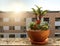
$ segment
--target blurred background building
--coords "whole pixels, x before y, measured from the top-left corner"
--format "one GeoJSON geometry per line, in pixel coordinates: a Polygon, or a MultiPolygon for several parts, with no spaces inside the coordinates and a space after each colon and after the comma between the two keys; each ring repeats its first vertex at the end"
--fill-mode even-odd
{"type": "MultiPolygon", "coordinates": [[[[0,11],[0,38],[24,38],[28,37],[26,32],[29,28],[30,21],[31,22],[36,20],[35,17],[34,13],[33,13],[30,11],[22,12],[18,13],[10,12],[6,12],[0,11]]],[[[41,19],[44,21],[48,22],[50,31],[50,37],[59,36],[60,36],[60,11],[48,11],[48,13],[41,19]]]]}

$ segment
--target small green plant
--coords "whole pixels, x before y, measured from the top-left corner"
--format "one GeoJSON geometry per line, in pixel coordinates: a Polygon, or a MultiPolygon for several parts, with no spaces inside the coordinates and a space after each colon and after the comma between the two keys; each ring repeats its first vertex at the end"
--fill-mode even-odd
{"type": "Polygon", "coordinates": [[[49,27],[47,22],[41,23],[42,24],[37,24],[34,22],[30,23],[30,26],[29,27],[33,30],[48,30],[49,27]]]}
{"type": "Polygon", "coordinates": [[[35,15],[36,21],[35,22],[31,22],[29,27],[31,28],[29,29],[36,30],[47,30],[48,28],[49,27],[47,22],[41,22],[41,18],[47,13],[47,10],[43,10],[45,11],[41,10],[42,7],[38,7],[36,4],[37,9],[32,8],[33,12],[35,15]]]}

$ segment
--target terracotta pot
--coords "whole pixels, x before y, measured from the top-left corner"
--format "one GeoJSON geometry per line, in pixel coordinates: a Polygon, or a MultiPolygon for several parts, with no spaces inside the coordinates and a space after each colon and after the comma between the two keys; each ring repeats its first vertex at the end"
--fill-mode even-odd
{"type": "Polygon", "coordinates": [[[30,40],[32,44],[41,45],[43,45],[47,43],[48,39],[48,37],[45,41],[41,42],[37,42],[30,40]]]}
{"type": "Polygon", "coordinates": [[[50,31],[48,30],[44,31],[40,31],[36,30],[38,31],[30,30],[28,31],[27,32],[27,33],[31,40],[37,42],[41,42],[45,41],[48,37],[50,33],[50,31]]]}

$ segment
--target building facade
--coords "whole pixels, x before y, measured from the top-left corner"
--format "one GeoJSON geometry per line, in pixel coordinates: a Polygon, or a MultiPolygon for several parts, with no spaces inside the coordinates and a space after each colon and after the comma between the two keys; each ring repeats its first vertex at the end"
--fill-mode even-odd
{"type": "MultiPolygon", "coordinates": [[[[28,37],[26,31],[27,29],[28,31],[30,22],[34,21],[35,19],[35,15],[31,12],[24,12],[20,13],[6,12],[0,12],[0,38],[23,38],[28,37]]],[[[50,35],[51,37],[58,36],[60,35],[60,12],[58,11],[49,11],[44,17],[43,15],[43,19],[42,17],[43,21],[47,21],[49,24],[50,35]]]]}
{"type": "Polygon", "coordinates": [[[27,37],[26,30],[25,22],[24,18],[21,17],[20,12],[19,14],[10,12],[0,12],[0,38],[23,38],[27,37]]]}

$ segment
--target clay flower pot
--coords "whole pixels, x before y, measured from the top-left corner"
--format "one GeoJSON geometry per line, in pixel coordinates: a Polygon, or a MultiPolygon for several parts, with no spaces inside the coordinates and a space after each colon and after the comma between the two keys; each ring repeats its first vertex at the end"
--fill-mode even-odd
{"type": "Polygon", "coordinates": [[[36,43],[43,44],[45,43],[47,38],[49,37],[50,31],[48,30],[44,31],[40,31],[36,30],[38,31],[31,30],[29,31],[27,31],[27,33],[31,41],[31,42],[36,43]],[[39,42],[40,42],[41,43],[39,43],[39,42]]]}

